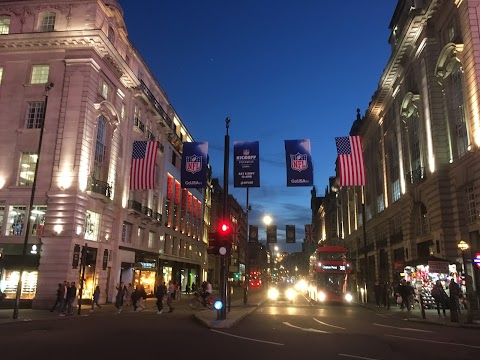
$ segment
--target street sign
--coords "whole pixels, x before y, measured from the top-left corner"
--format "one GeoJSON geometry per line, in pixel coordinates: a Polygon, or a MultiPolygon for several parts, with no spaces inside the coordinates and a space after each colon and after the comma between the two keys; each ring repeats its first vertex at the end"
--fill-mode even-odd
{"type": "Polygon", "coordinates": [[[480,270],[480,253],[476,253],[475,255],[475,259],[474,257],[473,261],[476,265],[478,269],[479,268],[480,270]]]}

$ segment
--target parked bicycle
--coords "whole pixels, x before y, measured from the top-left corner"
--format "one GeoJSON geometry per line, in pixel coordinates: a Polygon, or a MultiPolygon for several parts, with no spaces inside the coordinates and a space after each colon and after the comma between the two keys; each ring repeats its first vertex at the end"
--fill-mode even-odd
{"type": "Polygon", "coordinates": [[[213,296],[210,295],[204,300],[200,292],[194,292],[194,296],[189,302],[189,306],[193,309],[197,309],[206,308],[210,310],[214,310],[215,309],[214,304],[216,300],[213,296]]]}

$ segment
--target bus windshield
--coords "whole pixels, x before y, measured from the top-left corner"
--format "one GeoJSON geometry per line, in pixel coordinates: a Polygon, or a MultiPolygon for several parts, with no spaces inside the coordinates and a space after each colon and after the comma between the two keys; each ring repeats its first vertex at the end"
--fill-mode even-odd
{"type": "Polygon", "coordinates": [[[342,294],[345,290],[346,282],[346,273],[318,273],[317,278],[318,286],[328,292],[338,295],[342,294]]]}

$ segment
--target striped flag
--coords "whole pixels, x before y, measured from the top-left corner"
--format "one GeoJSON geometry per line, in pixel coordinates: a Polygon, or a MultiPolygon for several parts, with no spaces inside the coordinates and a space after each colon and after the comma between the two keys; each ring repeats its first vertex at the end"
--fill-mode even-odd
{"type": "Polygon", "coordinates": [[[305,243],[314,243],[315,235],[313,229],[313,225],[311,224],[305,224],[305,243]]]}
{"type": "Polygon", "coordinates": [[[366,180],[362,144],[361,136],[350,136],[348,137],[335,137],[340,169],[340,186],[363,186],[366,184],[366,180]]]}
{"type": "Polygon", "coordinates": [[[158,145],[158,141],[133,141],[132,160],[130,172],[130,189],[134,190],[141,189],[141,190],[152,189],[155,187],[155,175],[156,161],[158,145]]]}

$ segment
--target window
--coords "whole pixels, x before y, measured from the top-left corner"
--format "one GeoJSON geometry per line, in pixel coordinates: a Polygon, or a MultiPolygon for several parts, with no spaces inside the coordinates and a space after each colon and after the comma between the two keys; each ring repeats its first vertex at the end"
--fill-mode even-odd
{"type": "Polygon", "coordinates": [[[422,203],[423,204],[419,204],[416,210],[417,215],[416,218],[416,235],[419,236],[427,235],[429,233],[429,229],[428,218],[427,210],[424,204],[422,203]]]}
{"type": "Polygon", "coordinates": [[[31,84],[45,84],[48,82],[49,72],[49,65],[34,65],[32,69],[31,84]]]}
{"type": "Polygon", "coordinates": [[[130,245],[131,241],[132,225],[133,224],[126,222],[124,222],[122,228],[122,236],[121,241],[125,243],[129,243],[130,245]]]}
{"type": "Polygon", "coordinates": [[[3,228],[4,214],[5,206],[0,206],[0,233],[3,233],[3,228]]]}
{"type": "Polygon", "coordinates": [[[140,227],[138,227],[137,230],[138,245],[141,246],[143,245],[144,235],[145,229],[140,227]]]}
{"type": "Polygon", "coordinates": [[[45,215],[47,210],[47,206],[45,205],[37,205],[32,207],[32,209],[30,213],[30,234],[33,236],[41,236],[43,233],[45,221],[45,215]]]}
{"type": "Polygon", "coordinates": [[[108,37],[109,41],[113,44],[115,44],[115,35],[114,31],[112,27],[109,27],[108,30],[108,37]]]}
{"type": "Polygon", "coordinates": [[[15,236],[22,235],[24,224],[26,210],[26,206],[14,205],[9,207],[8,220],[8,224],[5,235],[9,236],[15,236]]]}
{"type": "Polygon", "coordinates": [[[377,213],[383,212],[385,209],[384,198],[384,194],[382,193],[377,196],[377,213]]]}
{"type": "Polygon", "coordinates": [[[44,117],[45,104],[42,100],[38,102],[28,102],[27,107],[25,122],[25,128],[29,129],[36,128],[41,128],[44,117]]]}
{"type": "Polygon", "coordinates": [[[472,223],[476,222],[477,218],[476,203],[475,198],[474,187],[470,186],[465,189],[465,190],[467,209],[467,221],[468,223],[472,223]]]}
{"type": "Polygon", "coordinates": [[[0,67],[0,84],[1,84],[3,77],[3,67],[0,67]]]}
{"type": "Polygon", "coordinates": [[[104,99],[108,99],[109,88],[108,84],[104,81],[102,81],[101,90],[101,94],[104,99]]]}
{"type": "Polygon", "coordinates": [[[19,173],[18,186],[32,186],[34,180],[35,174],[35,170],[38,156],[36,152],[22,152],[20,160],[20,169],[19,173]]]}
{"type": "Polygon", "coordinates": [[[122,103],[121,106],[120,116],[121,120],[125,120],[125,104],[122,103]]]}
{"type": "Polygon", "coordinates": [[[100,215],[97,213],[89,210],[88,209],[86,213],[85,226],[84,239],[89,240],[97,241],[98,238],[99,228],[100,215]]]}
{"type": "Polygon", "coordinates": [[[4,35],[9,34],[10,22],[10,17],[6,16],[0,16],[0,35],[4,35]]]}
{"type": "Polygon", "coordinates": [[[149,234],[147,247],[149,248],[153,248],[154,246],[154,239],[155,233],[150,231],[149,230],[149,234]]]}
{"type": "Polygon", "coordinates": [[[44,13],[41,19],[40,30],[42,32],[50,32],[54,31],[55,22],[56,18],[56,14],[52,12],[47,12],[49,13],[44,13]]]}
{"type": "Polygon", "coordinates": [[[106,142],[106,121],[103,116],[99,116],[97,123],[97,132],[95,150],[93,169],[92,175],[95,179],[99,180],[103,180],[102,177],[103,172],[102,171],[106,166],[105,162],[107,145],[106,142]]]}
{"type": "Polygon", "coordinates": [[[460,66],[456,66],[458,67],[453,71],[449,77],[450,81],[450,102],[451,116],[454,123],[456,145],[458,158],[462,156],[467,152],[468,146],[468,141],[465,111],[463,92],[462,72],[460,66]]]}

